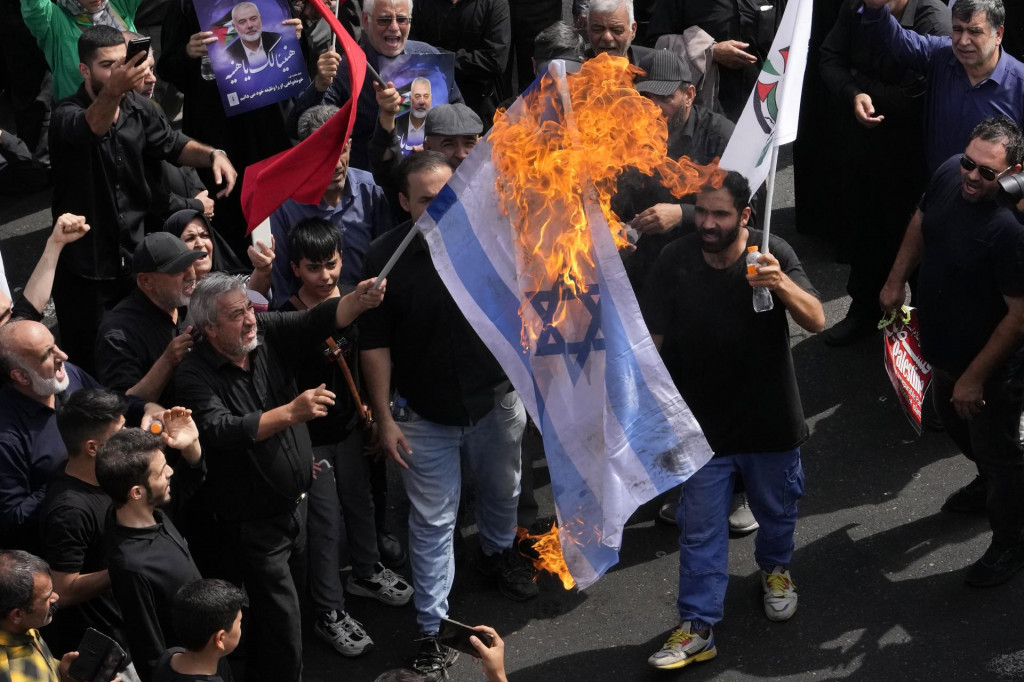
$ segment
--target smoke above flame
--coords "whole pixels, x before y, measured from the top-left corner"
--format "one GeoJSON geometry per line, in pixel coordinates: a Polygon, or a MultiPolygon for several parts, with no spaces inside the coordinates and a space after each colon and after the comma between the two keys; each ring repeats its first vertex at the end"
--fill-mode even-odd
{"type": "MultiPolygon", "coordinates": [[[[575,294],[585,290],[595,280],[591,232],[584,201],[586,195],[595,200],[610,227],[617,248],[627,245],[623,227],[610,206],[619,175],[631,165],[646,175],[657,176],[676,198],[693,193],[712,180],[721,180],[716,165],[701,167],[684,158],[677,162],[667,157],[668,128],[657,105],[634,89],[633,78],[641,72],[624,58],[604,54],[586,61],[578,73],[568,75],[564,83],[547,73],[536,88],[524,94],[520,108],[497,115],[488,139],[492,146],[492,160],[498,172],[497,191],[519,246],[520,282],[524,293],[551,289],[556,283],[575,294]]],[[[526,293],[519,312],[524,321],[524,349],[537,339],[544,325],[529,313],[526,293]]],[[[555,327],[565,318],[566,301],[562,300],[552,320],[555,327]]]]}

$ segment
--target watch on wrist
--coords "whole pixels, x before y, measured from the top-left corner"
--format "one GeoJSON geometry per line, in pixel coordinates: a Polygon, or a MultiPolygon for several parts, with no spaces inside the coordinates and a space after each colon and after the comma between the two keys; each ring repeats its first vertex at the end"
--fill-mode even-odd
{"type": "Polygon", "coordinates": [[[225,151],[221,149],[213,149],[210,153],[210,163],[212,164],[214,160],[215,155],[219,154],[223,155],[227,158],[227,155],[225,151]]]}

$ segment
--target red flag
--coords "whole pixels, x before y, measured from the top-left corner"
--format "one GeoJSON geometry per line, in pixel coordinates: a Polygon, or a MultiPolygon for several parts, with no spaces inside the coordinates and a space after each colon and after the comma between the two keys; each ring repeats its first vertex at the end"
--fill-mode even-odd
{"type": "Polygon", "coordinates": [[[291,198],[302,203],[317,204],[329,184],[346,140],[350,137],[356,117],[356,104],[366,76],[366,56],[322,0],[309,0],[327,21],[341,44],[350,79],[350,100],[325,124],[297,146],[251,165],[246,168],[241,194],[241,205],[248,225],[247,234],[273,213],[285,200],[291,198]]]}

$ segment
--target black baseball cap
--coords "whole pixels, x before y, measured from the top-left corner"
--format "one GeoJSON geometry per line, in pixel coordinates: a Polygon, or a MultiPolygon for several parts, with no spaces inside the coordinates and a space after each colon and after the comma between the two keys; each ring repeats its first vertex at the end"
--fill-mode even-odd
{"type": "Polygon", "coordinates": [[[155,272],[170,274],[182,272],[195,262],[205,256],[204,252],[188,248],[180,238],[168,232],[159,232],[147,235],[134,251],[133,264],[133,270],[135,274],[155,272]]]}
{"type": "Polygon", "coordinates": [[[635,85],[636,91],[662,96],[668,96],[675,92],[684,82],[688,83],[692,82],[691,72],[685,60],[673,52],[660,48],[640,61],[639,67],[645,71],[645,75],[637,78],[635,85]]]}

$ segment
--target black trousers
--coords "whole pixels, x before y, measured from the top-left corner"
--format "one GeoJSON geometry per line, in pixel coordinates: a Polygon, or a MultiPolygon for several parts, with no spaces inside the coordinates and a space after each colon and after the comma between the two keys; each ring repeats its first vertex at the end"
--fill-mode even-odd
{"type": "Polygon", "coordinates": [[[964,420],[957,415],[950,401],[958,376],[935,367],[932,388],[935,407],[948,434],[968,458],[974,461],[982,475],[986,476],[988,485],[987,510],[993,534],[992,543],[1005,546],[1020,542],[1024,533],[1024,451],[1019,438],[1020,420],[1022,412],[1022,379],[1019,371],[1005,367],[996,371],[984,386],[984,407],[971,420],[964,420]]]}
{"type": "Polygon", "coordinates": [[[304,589],[305,561],[305,527],[307,502],[304,497],[294,510],[270,518],[239,521],[218,520],[218,529],[222,535],[224,556],[222,564],[229,574],[224,577],[237,585],[243,586],[248,596],[249,606],[244,626],[246,632],[245,655],[246,682],[300,682],[302,670],[302,633],[299,595],[304,589]]]}

